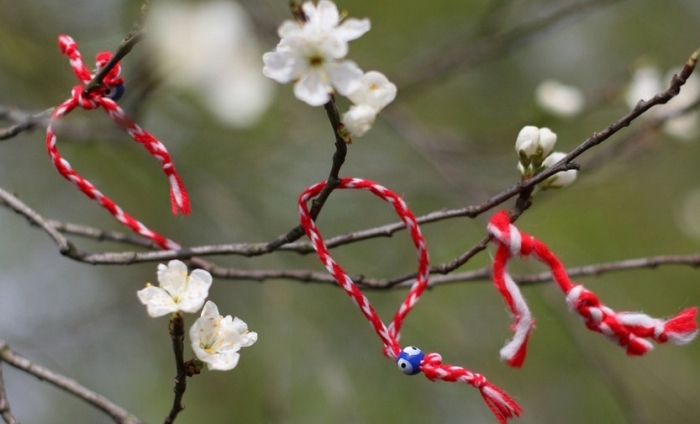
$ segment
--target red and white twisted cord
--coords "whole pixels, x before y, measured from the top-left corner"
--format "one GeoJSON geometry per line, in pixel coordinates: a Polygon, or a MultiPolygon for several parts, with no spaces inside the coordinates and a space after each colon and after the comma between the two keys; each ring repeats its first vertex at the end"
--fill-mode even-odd
{"type": "MultiPolygon", "coordinates": [[[[153,136],[129,119],[116,102],[106,95],[111,91],[123,87],[124,81],[120,75],[120,67],[118,63],[104,78],[102,86],[85,94],[84,89],[93,76],[83,63],[77,44],[72,38],[66,35],[59,35],[58,42],[60,51],[69,58],[72,70],[82,85],[73,86],[70,98],[54,109],[47,127],[46,142],[48,153],[60,174],[75,185],[90,198],[98,202],[120,222],[139,234],[152,240],[162,249],[179,249],[178,244],[154,232],[122,210],[117,204],[103,194],[72,168],[68,161],[61,156],[57,148],[57,139],[54,127],[56,121],[69,113],[78,106],[89,111],[100,107],[137,142],[143,145],[150,154],[158,160],[169,182],[172,210],[174,214],[178,213],[189,214],[191,209],[188,195],[165,146],[153,136]]],[[[97,54],[96,65],[98,70],[105,66],[112,56],[108,51],[97,54]]]]}
{"type": "Polygon", "coordinates": [[[401,327],[405,318],[416,304],[428,285],[429,261],[426,243],[414,215],[402,198],[392,191],[371,181],[357,178],[342,178],[337,189],[360,189],[369,191],[392,205],[400,218],[406,226],[416,248],[419,264],[417,277],[406,298],[401,304],[388,328],[383,322],[369,301],[344,270],[332,258],[320,232],[310,214],[307,203],[321,192],[326,185],[325,181],[316,184],[303,191],[299,197],[298,204],[301,223],[319,258],[329,272],[348,295],[352,298],[383,343],[383,351],[386,356],[399,362],[407,349],[414,349],[420,353],[419,362],[415,364],[418,370],[409,374],[421,372],[432,381],[438,380],[466,383],[478,389],[487,405],[502,424],[508,419],[519,415],[522,411],[519,405],[502,390],[486,380],[484,376],[462,367],[442,363],[441,355],[434,353],[422,353],[419,349],[411,347],[402,350],[399,341],[401,327]]]}
{"type": "Polygon", "coordinates": [[[602,304],[596,295],[582,286],[574,284],[569,278],[564,266],[545,244],[525,233],[520,231],[511,223],[509,215],[504,211],[500,211],[491,218],[488,228],[498,246],[494,261],[493,276],[495,285],[503,296],[515,319],[514,327],[515,335],[501,350],[501,359],[507,361],[509,365],[519,367],[525,359],[527,343],[534,321],[519,289],[508,273],[507,263],[514,256],[532,256],[549,267],[554,280],[565,295],[569,309],[579,314],[585,324],[589,329],[605,335],[612,341],[625,348],[628,355],[643,355],[654,348],[647,338],[660,343],[670,342],[679,345],[687,344],[698,335],[697,307],[689,307],[668,320],[657,319],[639,312],[617,312],[602,304]]]}

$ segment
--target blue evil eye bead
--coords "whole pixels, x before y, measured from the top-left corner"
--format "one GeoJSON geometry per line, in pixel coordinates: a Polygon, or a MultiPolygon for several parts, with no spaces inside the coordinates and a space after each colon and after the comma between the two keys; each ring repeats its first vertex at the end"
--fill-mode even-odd
{"type": "Polygon", "coordinates": [[[418,348],[414,346],[407,346],[399,354],[397,361],[398,368],[406,375],[414,375],[420,373],[420,364],[425,356],[425,354],[418,348]]]}
{"type": "Polygon", "coordinates": [[[125,91],[125,84],[118,84],[120,85],[106,87],[103,92],[103,96],[108,98],[114,101],[118,101],[123,95],[125,91]]]}

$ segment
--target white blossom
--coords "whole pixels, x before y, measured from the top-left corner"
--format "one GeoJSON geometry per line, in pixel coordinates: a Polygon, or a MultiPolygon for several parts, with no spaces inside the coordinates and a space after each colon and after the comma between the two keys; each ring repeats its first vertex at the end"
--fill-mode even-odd
{"type": "Polygon", "coordinates": [[[374,123],[379,112],[395,99],[397,90],[395,85],[388,80],[381,72],[375,71],[370,71],[365,73],[360,81],[360,87],[347,96],[354,104],[343,116],[342,120],[346,130],[354,136],[362,136],[370,129],[374,123]]]}
{"type": "Polygon", "coordinates": [[[358,89],[347,96],[356,105],[364,105],[373,108],[377,114],[385,107],[395,99],[397,92],[396,86],[388,80],[386,76],[380,72],[376,71],[369,71],[363,75],[358,89]]]}
{"type": "Polygon", "coordinates": [[[240,358],[239,350],[243,347],[248,347],[255,343],[258,337],[257,333],[248,331],[247,324],[238,318],[233,318],[229,315],[225,317],[220,315],[217,306],[209,300],[202,310],[201,317],[196,320],[190,330],[190,336],[193,350],[197,358],[206,363],[209,370],[229,370],[235,368],[240,358]]]}
{"type": "MultiPolygon", "coordinates": [[[[550,177],[541,183],[542,188],[559,188],[567,186],[571,184],[576,180],[578,171],[574,169],[564,171],[560,172],[550,177]]],[[[542,164],[545,168],[549,168],[557,163],[565,157],[567,153],[559,152],[554,152],[545,158],[542,164]]]]}
{"type": "Polygon", "coordinates": [[[585,105],[585,99],[583,93],[577,87],[564,84],[555,80],[545,80],[538,85],[535,91],[535,98],[540,107],[551,114],[564,117],[571,117],[580,113],[585,105]]]}
{"type": "Polygon", "coordinates": [[[257,123],[271,103],[274,85],[260,73],[259,58],[262,52],[250,19],[245,10],[235,0],[213,0],[191,4],[180,1],[154,2],[146,23],[148,34],[146,40],[153,56],[153,63],[166,84],[193,94],[218,118],[225,123],[237,127],[247,127],[257,123]]]}
{"type": "Polygon", "coordinates": [[[540,128],[533,126],[526,126],[521,129],[516,139],[515,149],[518,154],[520,162],[524,168],[528,168],[532,163],[538,168],[543,160],[552,150],[556,142],[557,138],[556,134],[552,132],[548,127],[540,128]]]}
{"type": "Polygon", "coordinates": [[[336,5],[328,0],[321,0],[316,7],[310,2],[306,2],[301,6],[306,18],[305,22],[286,21],[277,29],[281,40],[274,51],[266,53],[263,57],[264,64],[263,75],[281,83],[295,82],[294,91],[296,97],[312,106],[319,106],[328,102],[332,93],[336,91],[342,95],[348,95],[358,89],[363,74],[360,68],[352,61],[342,60],[347,54],[349,41],[359,38],[371,28],[369,20],[346,19],[341,23],[336,5]]]}
{"type": "Polygon", "coordinates": [[[346,130],[353,135],[358,137],[363,135],[371,128],[375,121],[377,113],[372,107],[365,105],[354,105],[343,115],[342,122],[344,125],[346,130]]]}
{"type": "Polygon", "coordinates": [[[212,283],[212,277],[208,272],[200,269],[195,270],[188,276],[187,267],[181,260],[171,260],[167,266],[159,263],[157,275],[160,287],[156,287],[149,284],[145,288],[138,291],[137,296],[142,303],[147,306],[148,314],[153,317],[157,317],[181,311],[191,313],[196,312],[202,307],[208,294],[209,289],[212,283]]]}

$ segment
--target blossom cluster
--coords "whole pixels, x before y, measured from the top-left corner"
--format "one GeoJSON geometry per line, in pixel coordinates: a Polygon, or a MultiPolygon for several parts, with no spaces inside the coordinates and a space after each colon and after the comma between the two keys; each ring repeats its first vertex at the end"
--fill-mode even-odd
{"type": "MultiPolygon", "coordinates": [[[[518,134],[515,144],[515,149],[518,154],[519,160],[517,167],[523,178],[528,178],[539,173],[543,170],[553,166],[563,159],[566,155],[564,152],[552,152],[558,136],[547,127],[540,128],[533,126],[524,126],[518,134]]],[[[573,169],[560,172],[552,176],[540,184],[540,188],[559,188],[567,186],[574,182],[577,176],[577,170],[573,169]]]]}
{"type": "Polygon", "coordinates": [[[197,268],[188,275],[188,267],[180,260],[171,260],[167,266],[159,263],[157,275],[160,286],[156,287],[149,284],[137,292],[138,299],[145,305],[150,316],[155,317],[184,312],[193,313],[202,309],[201,315],[195,322],[189,332],[194,353],[199,360],[205,363],[210,370],[231,370],[238,364],[240,348],[250,346],[257,341],[257,333],[248,331],[247,324],[238,318],[220,315],[216,304],[210,300],[205,302],[213,279],[209,272],[197,268]]]}
{"type": "Polygon", "coordinates": [[[301,7],[302,17],[297,21],[287,20],[277,29],[281,40],[274,50],[263,55],[263,74],[280,83],[294,82],[294,93],[297,98],[312,106],[320,106],[329,102],[335,93],[346,96],[353,104],[348,112],[344,114],[342,121],[346,131],[351,135],[360,136],[366,133],[372,126],[378,113],[396,97],[396,86],[378,71],[364,73],[356,63],[345,58],[349,50],[348,42],[363,36],[370,28],[369,19],[342,19],[335,4],[328,0],[320,0],[316,6],[311,2],[305,2],[301,7]]]}

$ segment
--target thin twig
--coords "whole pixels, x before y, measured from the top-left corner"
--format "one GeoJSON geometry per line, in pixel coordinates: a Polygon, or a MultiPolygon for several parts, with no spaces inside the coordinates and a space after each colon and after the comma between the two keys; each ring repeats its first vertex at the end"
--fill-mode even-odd
{"type": "Polygon", "coordinates": [[[171,319],[169,325],[169,333],[171,337],[173,350],[175,358],[176,370],[175,384],[173,390],[175,394],[172,407],[164,422],[166,424],[172,424],[175,420],[177,416],[184,408],[182,401],[186,388],[186,383],[187,374],[184,362],[184,336],[185,332],[184,325],[184,319],[181,313],[176,313],[171,319]]]}
{"type": "MultiPolygon", "coordinates": [[[[335,141],[335,151],[333,157],[332,166],[327,179],[326,185],[321,192],[312,202],[310,213],[313,220],[317,218],[326,201],[332,192],[339,185],[340,181],[339,173],[341,168],[345,161],[347,153],[347,146],[345,141],[340,133],[342,126],[338,110],[333,97],[324,106],[328,117],[333,130],[335,141]]],[[[276,250],[282,246],[288,244],[297,240],[304,235],[304,230],[302,226],[298,225],[285,234],[268,243],[263,247],[255,247],[255,255],[260,254],[268,253],[276,250]]]]}
{"type": "Polygon", "coordinates": [[[132,30],[127,35],[120,43],[117,50],[108,62],[93,78],[83,89],[83,95],[87,95],[91,91],[101,86],[104,79],[107,75],[118,63],[122,59],[129,54],[135,45],[143,39],[144,35],[143,24],[148,12],[149,4],[149,0],[143,0],[139,13],[132,26],[132,30]]]}
{"type": "Polygon", "coordinates": [[[43,217],[18,199],[18,198],[1,188],[0,189],[0,201],[9,207],[17,213],[26,217],[31,223],[40,227],[51,237],[58,247],[61,254],[67,254],[75,248],[68,239],[63,236],[60,232],[49,225],[43,217]]]}
{"type": "Polygon", "coordinates": [[[30,130],[40,125],[45,125],[53,109],[54,108],[48,109],[38,113],[30,114],[11,107],[4,106],[0,106],[0,119],[5,119],[14,122],[13,125],[0,129],[0,140],[10,139],[25,131],[30,130]]]}
{"type": "Polygon", "coordinates": [[[7,393],[5,388],[5,384],[2,372],[2,363],[0,360],[0,417],[2,417],[6,424],[19,424],[19,422],[14,416],[11,411],[11,408],[7,397],[7,393]]]}
{"type": "Polygon", "coordinates": [[[123,424],[141,424],[144,422],[121,407],[113,403],[103,396],[81,385],[77,382],[40,365],[37,364],[11,350],[7,343],[0,338],[0,362],[5,362],[14,367],[51,384],[81,399],[109,415],[116,423],[123,424]]]}

